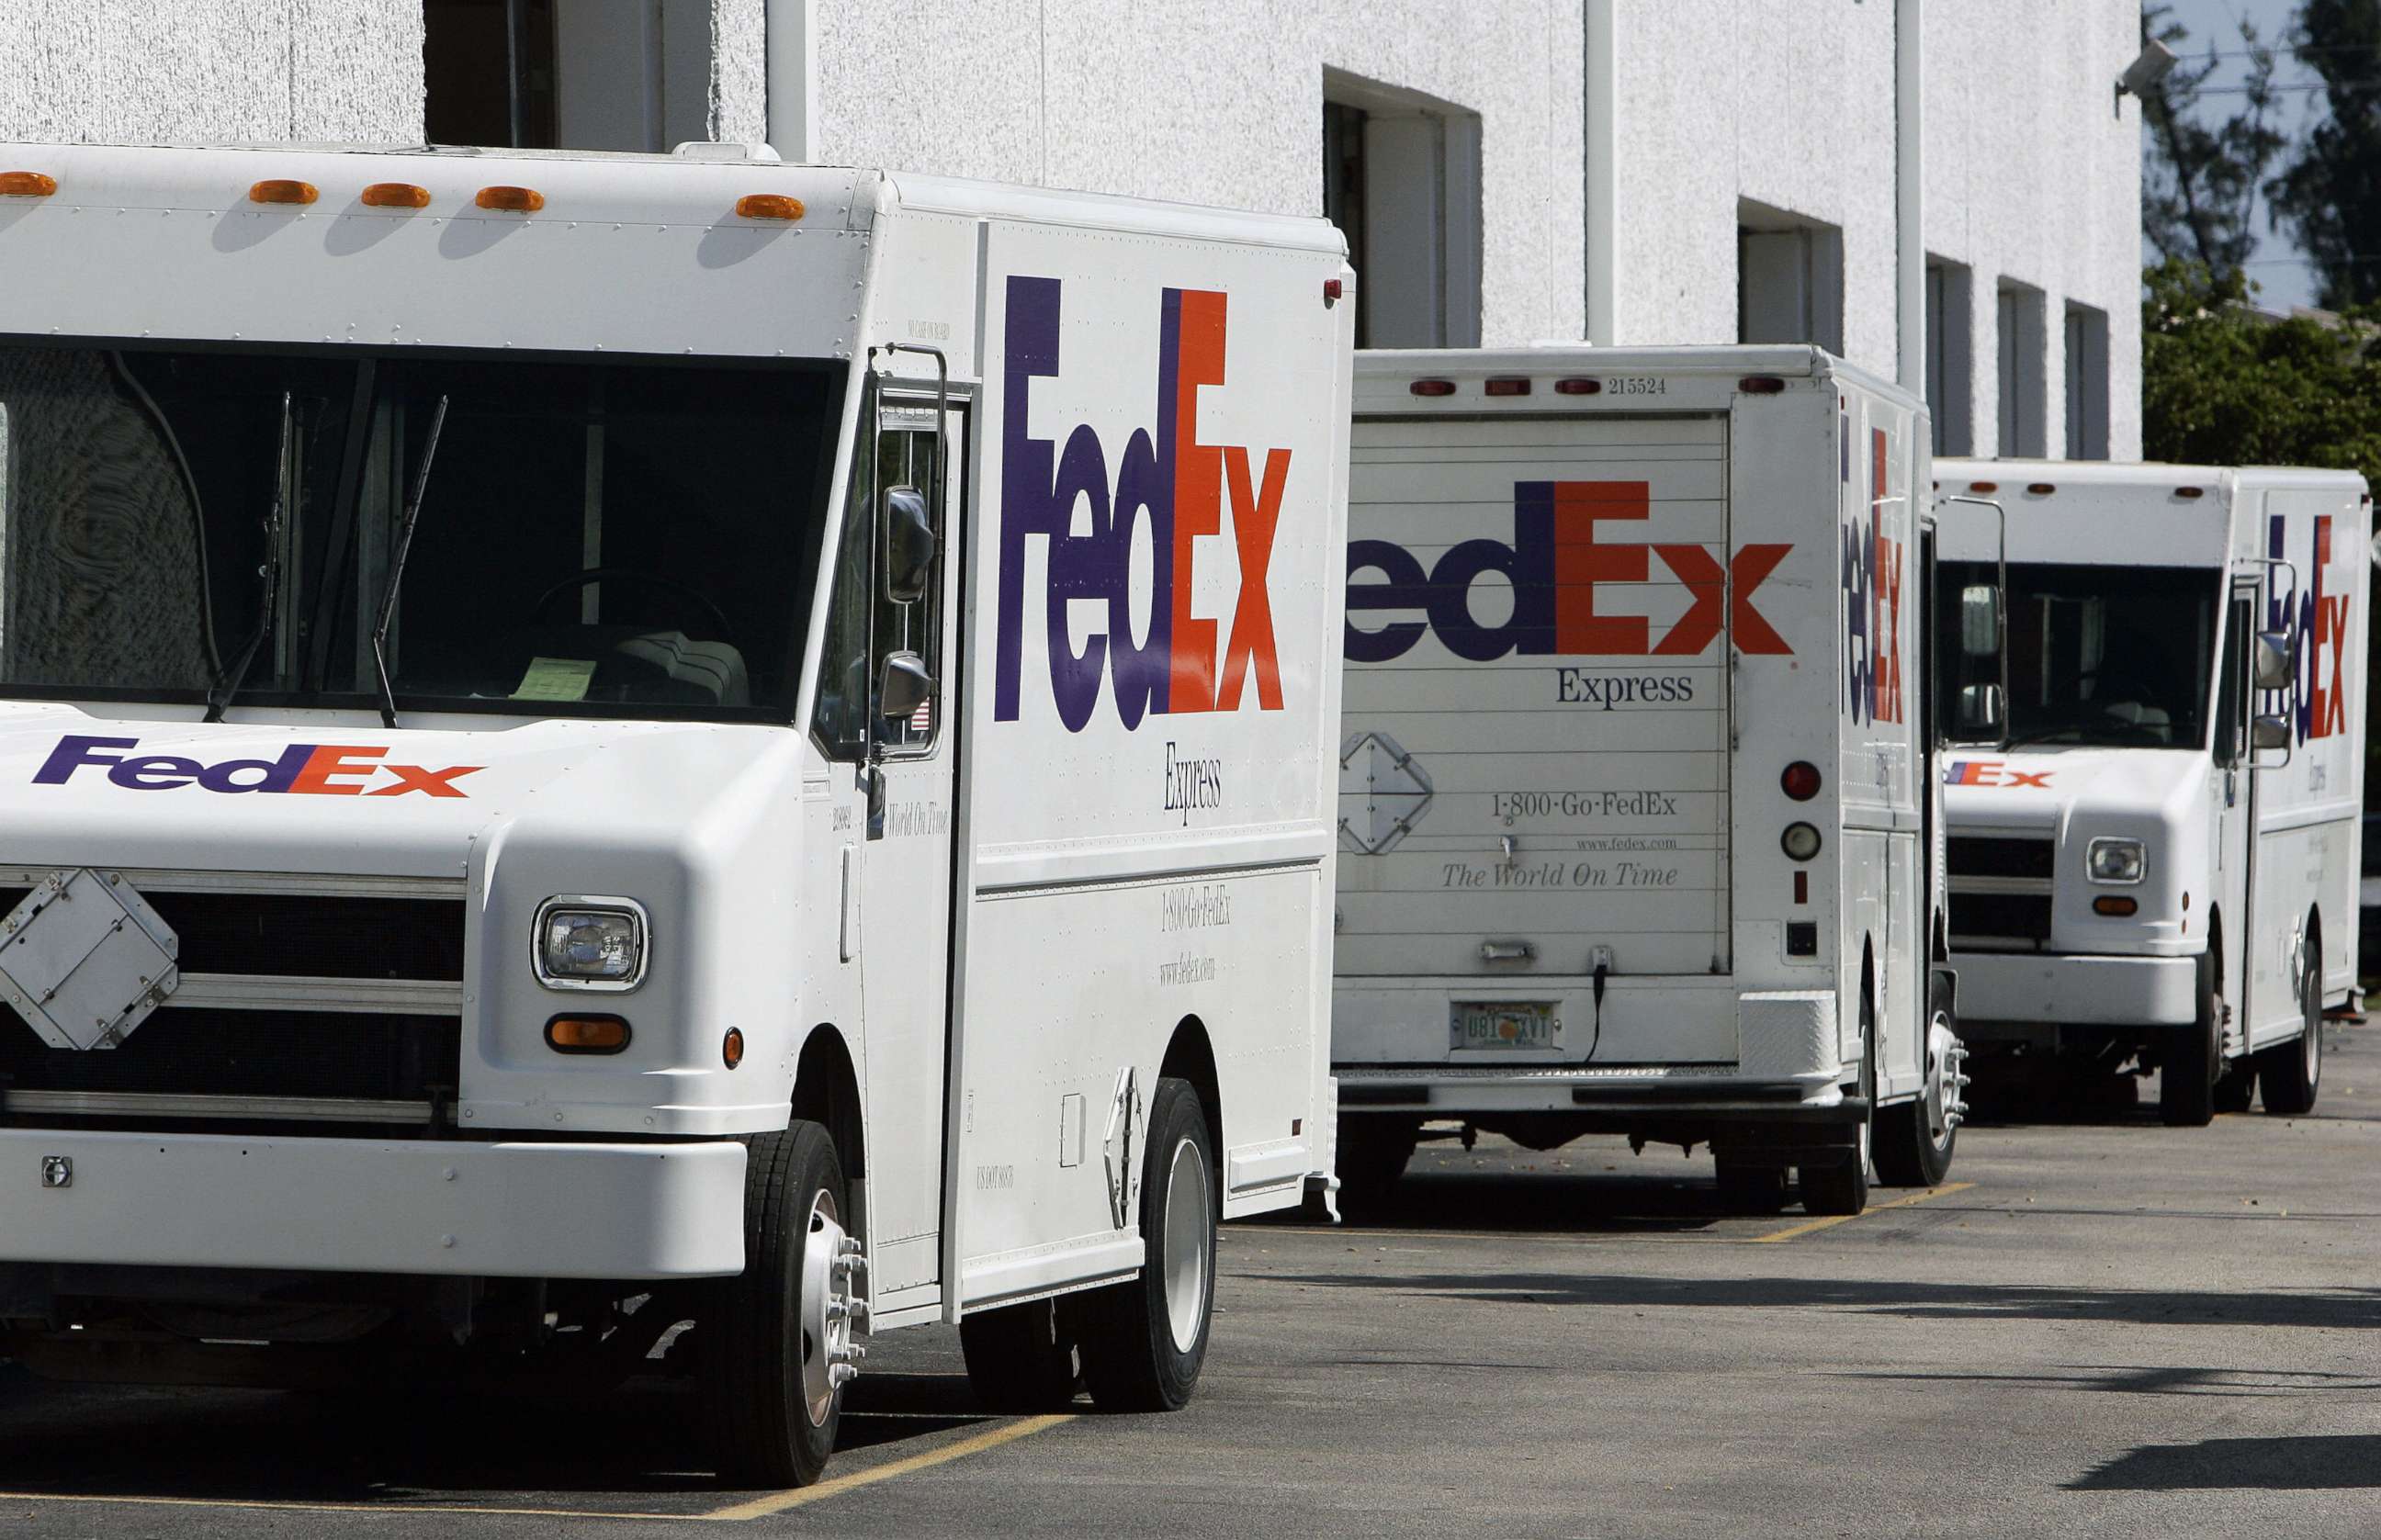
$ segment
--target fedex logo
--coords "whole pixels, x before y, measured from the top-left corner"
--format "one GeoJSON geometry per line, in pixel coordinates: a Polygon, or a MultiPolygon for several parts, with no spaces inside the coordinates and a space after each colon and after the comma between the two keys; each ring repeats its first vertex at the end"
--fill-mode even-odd
{"type": "MultiPolygon", "coordinates": [[[[2299,656],[2299,676],[2288,689],[2264,693],[2272,713],[2290,720],[2298,744],[2346,733],[2347,673],[2346,653],[2350,630],[2350,596],[2326,593],[2326,573],[2333,558],[2333,519],[2329,515],[2314,517],[2310,590],[2295,598],[2268,591],[2265,629],[2287,635],[2299,656]]],[[[2285,557],[2286,516],[2277,514],[2268,515],[2268,555],[2278,561],[2285,557]]]]}
{"type": "Polygon", "coordinates": [[[995,721],[1016,721],[1020,708],[1028,540],[1046,540],[1045,627],[1051,689],[1061,721],[1071,734],[1088,725],[1107,673],[1119,720],[1130,731],[1147,715],[1236,710],[1252,676],[1260,709],[1277,712],[1284,705],[1266,576],[1293,455],[1288,448],[1268,449],[1259,472],[1248,446],[1206,444],[1198,440],[1198,391],[1225,382],[1227,296],[1219,292],[1165,288],[1160,301],[1156,430],[1135,429],[1115,462],[1090,424],[1077,424],[1063,444],[1032,436],[1027,419],[1032,382],[1059,374],[1062,284],[1056,278],[1012,276],[1007,280],[1007,352],[994,690],[995,721]],[[1239,570],[1238,597],[1228,622],[1192,612],[1200,538],[1218,536],[1228,499],[1239,570]],[[1145,524],[1153,561],[1146,633],[1135,637],[1130,575],[1135,528],[1145,524]],[[1074,651],[1068,612],[1076,600],[1104,606],[1105,627],[1074,651]],[[1088,532],[1072,532],[1079,503],[1088,508],[1088,532]]]}
{"type": "Polygon", "coordinates": [[[2015,769],[2001,761],[1957,761],[1946,766],[1943,778],[1946,785],[2016,788],[2029,787],[2048,790],[2053,770],[2027,771],[2015,769]]]}
{"type": "Polygon", "coordinates": [[[463,798],[469,795],[454,782],[485,767],[459,766],[439,769],[380,762],[388,750],[377,746],[294,744],[273,759],[233,759],[209,764],[178,756],[126,754],[139,746],[139,739],[68,735],[62,738],[32,780],[35,784],[64,785],[83,770],[105,767],[107,780],[116,786],[135,791],[167,791],[195,785],[208,792],[392,796],[418,793],[433,797],[463,798]],[[364,782],[384,772],[392,780],[367,789],[364,782]]]}
{"type": "MultiPolygon", "coordinates": [[[[1855,519],[1843,529],[1840,582],[1846,625],[1846,710],[1853,721],[1899,724],[1905,721],[1900,629],[1903,543],[1888,538],[1883,507],[1886,501],[1887,438],[1882,430],[1872,430],[1869,461],[1870,492],[1866,517],[1855,519]]],[[[1850,485],[1851,427],[1848,417],[1839,417],[1839,480],[1850,485]]]]}
{"type": "Polygon", "coordinates": [[[1694,656],[1706,650],[1727,624],[1740,653],[1786,655],[1793,649],[1753,604],[1753,594],[1792,549],[1790,544],[1747,544],[1728,556],[1727,567],[1703,544],[1628,542],[1597,539],[1598,523],[1646,522],[1650,517],[1650,487],[1645,481],[1528,481],[1514,483],[1514,539],[1510,544],[1484,538],[1461,541],[1444,552],[1427,573],[1410,551],[1391,541],[1367,538],[1349,542],[1345,658],[1355,662],[1386,662],[1407,653],[1427,629],[1456,657],[1486,662],[1507,656],[1694,656]],[[1600,611],[1598,588],[1648,583],[1654,556],[1690,591],[1690,608],[1655,638],[1648,617],[1600,611]],[[1477,578],[1496,572],[1512,585],[1513,612],[1502,624],[1483,624],[1473,617],[1469,599],[1477,578]],[[1359,613],[1418,612],[1428,618],[1398,620],[1370,631],[1358,625],[1359,613]],[[1379,572],[1384,581],[1357,582],[1364,572],[1379,572]]]}

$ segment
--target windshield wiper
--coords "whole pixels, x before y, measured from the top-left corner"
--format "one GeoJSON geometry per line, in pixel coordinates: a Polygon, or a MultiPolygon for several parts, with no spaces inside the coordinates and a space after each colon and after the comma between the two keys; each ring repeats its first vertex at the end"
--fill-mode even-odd
{"type": "Polygon", "coordinates": [[[382,713],[385,726],[393,730],[397,725],[396,697],[385,658],[385,642],[394,616],[408,557],[450,399],[442,394],[433,413],[427,436],[405,506],[389,578],[385,590],[372,634],[372,649],[382,697],[382,713]]]}
{"type": "Polygon", "coordinates": [[[203,722],[220,722],[230,703],[242,687],[255,658],[274,625],[283,572],[283,527],[293,427],[293,394],[286,391],[281,395],[278,446],[273,498],[265,522],[266,559],[259,573],[263,584],[262,600],[255,628],[232,663],[221,672],[209,694],[203,722]]]}

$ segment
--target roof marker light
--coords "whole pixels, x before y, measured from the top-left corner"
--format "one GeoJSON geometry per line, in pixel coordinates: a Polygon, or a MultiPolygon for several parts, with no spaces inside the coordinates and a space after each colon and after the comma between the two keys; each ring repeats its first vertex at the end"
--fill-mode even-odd
{"type": "Polygon", "coordinates": [[[1414,380],[1410,386],[1410,394],[1418,396],[1434,397],[1450,396],[1455,394],[1455,385],[1452,381],[1441,379],[1414,380]]]}
{"type": "Polygon", "coordinates": [[[521,187],[498,185],[482,188],[475,196],[474,204],[481,209],[500,212],[534,212],[543,210],[545,202],[543,195],[536,189],[521,187]]]}
{"type": "Polygon", "coordinates": [[[1531,394],[1532,382],[1529,379],[1520,377],[1499,377],[1487,380],[1484,383],[1484,390],[1485,394],[1492,397],[1511,396],[1524,396],[1531,394]]]}
{"type": "Polygon", "coordinates": [[[1783,378],[1765,376],[1742,377],[1739,382],[1739,388],[1741,393],[1751,394],[1772,394],[1783,393],[1787,385],[1783,378]]]}
{"type": "Polygon", "coordinates": [[[315,185],[298,179],[273,178],[257,181],[249,190],[249,200],[258,204],[309,205],[318,200],[319,193],[315,185]]]}
{"type": "Polygon", "coordinates": [[[1323,285],[1323,297],[1326,307],[1336,304],[1343,297],[1344,289],[1343,280],[1337,277],[1325,279],[1323,285]]]}
{"type": "Polygon", "coordinates": [[[1969,490],[1972,493],[1991,494],[1998,491],[1998,482],[1987,480],[1971,481],[1969,490]]]}
{"type": "Polygon", "coordinates": [[[2028,484],[2026,491],[2029,495],[2045,496],[2054,494],[2057,489],[2055,484],[2046,482],[2035,482],[2028,484]]]}
{"type": "Polygon", "coordinates": [[[750,194],[739,198],[734,212],[742,218],[785,221],[800,221],[806,213],[806,205],[798,198],[776,194],[750,194]]]}
{"type": "Polygon", "coordinates": [[[360,195],[360,201],[367,207],[407,209],[419,209],[428,207],[432,197],[426,188],[415,185],[394,182],[384,182],[368,185],[360,195]]]}
{"type": "Polygon", "coordinates": [[[57,191],[57,184],[55,178],[45,174],[29,171],[0,172],[0,196],[19,197],[49,197],[57,191]]]}
{"type": "Polygon", "coordinates": [[[1553,386],[1557,394],[1569,395],[1600,394],[1603,388],[1600,379],[1582,377],[1569,377],[1557,380],[1553,386]]]}
{"type": "Polygon", "coordinates": [[[2184,486],[2176,489],[2175,496],[2187,499],[2196,499],[2204,496],[2205,489],[2198,486],[2184,486]]]}

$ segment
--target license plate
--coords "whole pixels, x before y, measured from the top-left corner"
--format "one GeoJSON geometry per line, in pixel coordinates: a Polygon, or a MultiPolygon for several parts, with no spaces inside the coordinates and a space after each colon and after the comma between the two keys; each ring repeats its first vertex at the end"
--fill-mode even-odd
{"type": "Polygon", "coordinates": [[[1553,1002],[1455,1002],[1451,1007],[1451,1047],[1458,1050],[1553,1049],[1561,1047],[1561,1024],[1553,1002]]]}

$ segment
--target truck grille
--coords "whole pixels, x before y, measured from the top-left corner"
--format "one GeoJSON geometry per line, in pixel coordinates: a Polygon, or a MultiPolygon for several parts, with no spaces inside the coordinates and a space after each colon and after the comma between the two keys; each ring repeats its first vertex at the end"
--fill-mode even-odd
{"type": "Polygon", "coordinates": [[[2051,936],[2052,897],[2048,894],[1954,891],[1950,898],[1949,925],[1954,943],[1970,938],[2001,941],[2046,942],[2051,936]]]}
{"type": "Polygon", "coordinates": [[[2051,937],[2057,854],[2056,839],[2048,834],[1951,834],[1947,842],[1949,928],[1953,942],[1982,950],[2040,950],[2051,937]]]}
{"type": "MultiPolygon", "coordinates": [[[[54,1048],[16,1011],[0,1002],[0,1123],[25,1125],[72,1117],[136,1127],[196,1119],[285,1123],[443,1123],[458,1087],[467,908],[460,882],[127,870],[122,875],[177,935],[180,987],[114,1049],[54,1048]]],[[[0,916],[14,911],[46,872],[0,867],[0,916]]]]}
{"type": "Polygon", "coordinates": [[[1948,875],[1954,879],[1968,877],[2017,878],[2050,879],[2055,876],[2055,841],[2049,838],[1964,835],[1951,835],[1948,841],[1948,875]]]}

